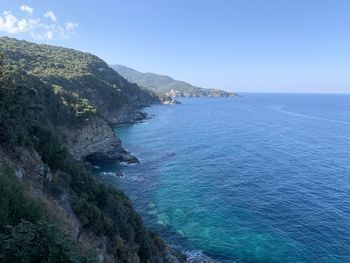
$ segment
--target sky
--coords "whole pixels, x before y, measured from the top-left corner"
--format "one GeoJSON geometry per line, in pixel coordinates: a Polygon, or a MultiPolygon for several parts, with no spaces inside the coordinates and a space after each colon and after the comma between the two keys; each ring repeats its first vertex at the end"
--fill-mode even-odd
{"type": "Polygon", "coordinates": [[[110,64],[121,64],[143,72],[150,72],[167,75],[205,88],[218,88],[231,91],[246,92],[350,93],[350,1],[345,0],[181,0],[33,0],[0,0],[0,35],[13,37],[39,43],[45,43],[73,48],[95,54],[110,64]]]}

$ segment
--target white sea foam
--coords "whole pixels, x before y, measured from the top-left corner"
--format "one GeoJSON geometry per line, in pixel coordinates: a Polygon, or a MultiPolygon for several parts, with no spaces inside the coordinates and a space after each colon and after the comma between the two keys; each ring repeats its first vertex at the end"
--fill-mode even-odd
{"type": "Polygon", "coordinates": [[[120,165],[125,166],[134,166],[140,163],[130,163],[122,161],[121,160],[120,165]]]}
{"type": "Polygon", "coordinates": [[[125,177],[125,173],[121,172],[102,172],[98,174],[101,174],[99,175],[106,176],[113,176],[122,178],[125,177]]]}
{"type": "Polygon", "coordinates": [[[144,181],[144,178],[140,176],[129,176],[131,177],[127,177],[133,181],[144,181]]]}
{"type": "Polygon", "coordinates": [[[233,263],[237,263],[236,261],[230,260],[223,260],[217,261],[209,257],[202,252],[204,251],[198,250],[194,250],[190,251],[186,250],[182,252],[186,255],[187,259],[187,261],[185,261],[189,263],[208,262],[218,262],[233,263]]]}
{"type": "Polygon", "coordinates": [[[100,175],[105,176],[114,176],[117,174],[113,172],[101,172],[100,175]]]}

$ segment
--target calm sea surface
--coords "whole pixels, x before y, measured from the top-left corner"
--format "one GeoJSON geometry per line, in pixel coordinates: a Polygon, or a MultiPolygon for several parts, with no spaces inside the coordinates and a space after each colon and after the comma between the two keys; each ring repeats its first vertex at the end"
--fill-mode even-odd
{"type": "Polygon", "coordinates": [[[126,176],[122,178],[110,175],[100,176],[102,180],[110,182],[126,192],[150,229],[158,232],[169,243],[196,251],[201,251],[215,258],[229,261],[258,262],[350,262],[350,95],[250,94],[244,94],[243,98],[217,99],[182,99],[182,105],[156,105],[145,110],[155,116],[146,123],[116,129],[116,133],[122,139],[124,147],[141,160],[141,164],[130,166],[111,162],[102,164],[96,171],[122,171],[126,176]]]}

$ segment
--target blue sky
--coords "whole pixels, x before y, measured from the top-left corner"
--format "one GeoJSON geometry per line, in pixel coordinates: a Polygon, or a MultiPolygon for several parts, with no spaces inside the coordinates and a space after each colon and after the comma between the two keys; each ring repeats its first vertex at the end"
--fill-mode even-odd
{"type": "Polygon", "coordinates": [[[77,49],[93,53],[111,64],[122,64],[144,72],[151,72],[170,75],[174,78],[207,88],[218,88],[237,91],[300,92],[321,92],[350,93],[350,1],[330,0],[215,0],[210,1],[202,0],[101,0],[97,1],[63,0],[38,0],[34,1],[0,0],[0,34],[42,43],[48,43],[77,49]]]}

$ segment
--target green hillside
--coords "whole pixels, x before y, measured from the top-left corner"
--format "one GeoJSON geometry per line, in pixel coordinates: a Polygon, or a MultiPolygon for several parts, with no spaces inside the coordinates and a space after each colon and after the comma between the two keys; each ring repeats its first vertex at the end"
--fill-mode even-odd
{"type": "Polygon", "coordinates": [[[194,86],[188,83],[181,81],[175,80],[168,76],[164,75],[159,75],[152,73],[142,73],[131,68],[126,67],[121,65],[111,65],[112,68],[129,81],[151,90],[159,94],[163,95],[168,93],[168,95],[182,97],[231,97],[237,95],[232,92],[227,92],[222,90],[216,89],[206,89],[194,86]],[[170,91],[173,90],[173,92],[170,91]]]}
{"type": "Polygon", "coordinates": [[[55,93],[60,95],[67,103],[74,101],[77,112],[96,111],[102,116],[112,123],[117,122],[116,115],[123,106],[136,110],[138,107],[147,105],[158,100],[156,96],[134,84],[127,81],[113,70],[102,60],[91,54],[78,51],[71,49],[46,45],[41,45],[6,37],[0,37],[0,52],[2,52],[5,58],[5,63],[12,66],[14,69],[25,72],[29,75],[37,77],[46,84],[50,86],[55,93]]]}
{"type": "MultiPolygon", "coordinates": [[[[157,100],[155,96],[124,79],[107,66],[105,62],[93,55],[69,49],[44,45],[38,45],[5,37],[0,39],[0,120],[0,262],[95,262],[102,257],[105,262],[164,262],[164,243],[154,234],[146,229],[141,219],[132,206],[129,200],[122,192],[99,183],[90,173],[82,161],[73,159],[66,143],[66,137],[85,126],[93,128],[83,130],[87,133],[94,128],[94,120],[100,119],[100,123],[116,120],[121,108],[126,108],[131,111],[157,100]]],[[[86,141],[86,148],[92,141],[86,141]]],[[[115,136],[111,131],[108,137],[115,136]]]]}

